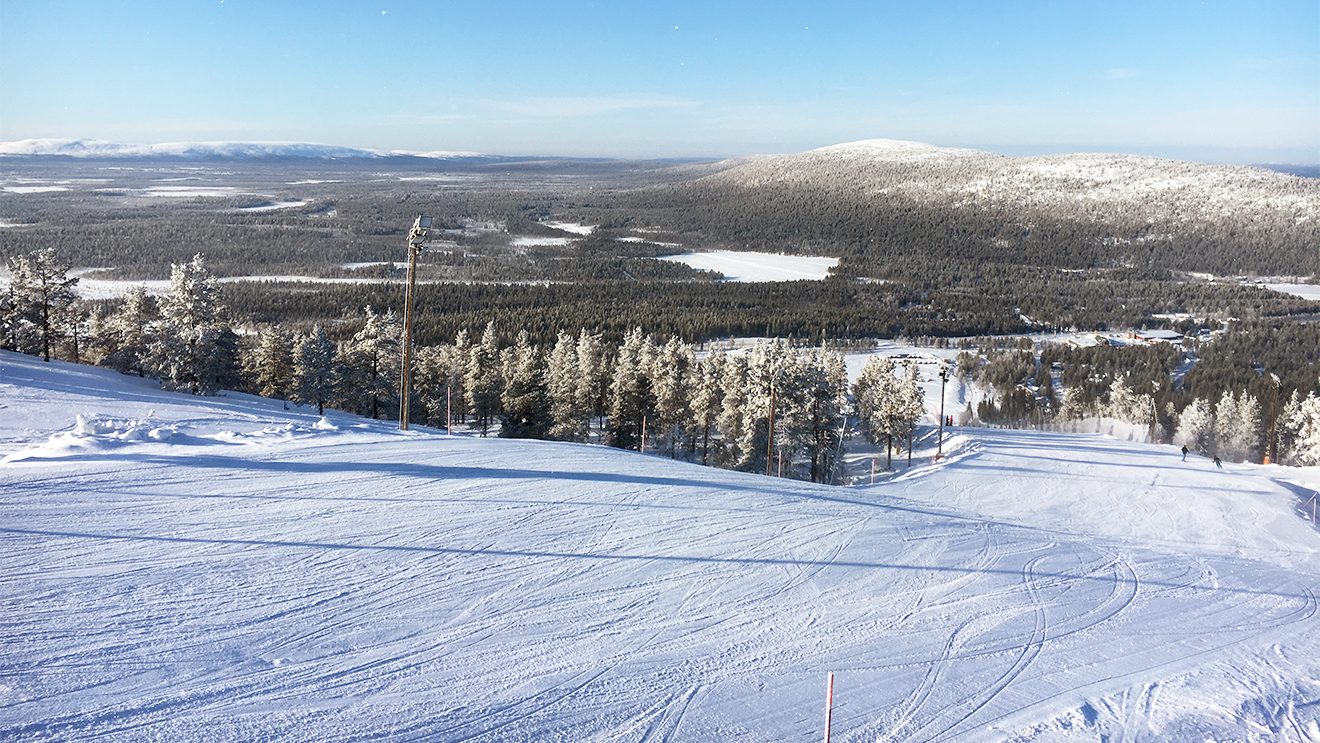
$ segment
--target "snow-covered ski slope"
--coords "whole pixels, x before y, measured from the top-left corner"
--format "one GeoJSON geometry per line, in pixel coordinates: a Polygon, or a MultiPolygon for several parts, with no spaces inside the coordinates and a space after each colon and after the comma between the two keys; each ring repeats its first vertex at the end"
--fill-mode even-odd
{"type": "Polygon", "coordinates": [[[1082,436],[976,431],[952,462],[867,488],[834,488],[720,471],[592,446],[401,433],[342,415],[319,427],[316,417],[240,394],[201,400],[157,391],[146,381],[8,354],[0,358],[0,637],[0,739],[208,740],[764,741],[820,739],[826,671],[836,671],[834,740],[1320,740],[1320,534],[1295,514],[1296,494],[1271,480],[1279,470],[1180,461],[1173,449],[1082,436]]]}

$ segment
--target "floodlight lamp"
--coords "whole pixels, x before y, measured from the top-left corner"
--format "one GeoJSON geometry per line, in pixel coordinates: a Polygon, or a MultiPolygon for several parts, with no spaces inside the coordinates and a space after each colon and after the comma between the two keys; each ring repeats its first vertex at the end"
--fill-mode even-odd
{"type": "Polygon", "coordinates": [[[431,216],[423,214],[418,216],[415,223],[415,227],[425,230],[429,230],[432,226],[433,221],[431,216]]]}

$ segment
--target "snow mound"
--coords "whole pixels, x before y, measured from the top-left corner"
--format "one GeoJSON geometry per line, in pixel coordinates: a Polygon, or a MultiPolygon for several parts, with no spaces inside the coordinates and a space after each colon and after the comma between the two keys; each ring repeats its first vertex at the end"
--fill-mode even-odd
{"type": "Polygon", "coordinates": [[[324,417],[309,425],[294,422],[266,426],[254,431],[220,430],[207,433],[188,433],[186,424],[178,422],[167,423],[150,417],[130,419],[93,415],[77,414],[71,430],[52,434],[46,441],[0,458],[0,464],[36,459],[57,459],[95,452],[104,452],[139,445],[199,446],[223,444],[258,444],[274,441],[288,441],[341,430],[324,417]]]}
{"type": "Polygon", "coordinates": [[[178,435],[178,424],[166,424],[148,419],[116,419],[78,414],[71,430],[52,435],[47,442],[6,456],[0,462],[7,463],[33,458],[57,458],[90,451],[102,451],[132,444],[153,443],[168,443],[178,435]]]}

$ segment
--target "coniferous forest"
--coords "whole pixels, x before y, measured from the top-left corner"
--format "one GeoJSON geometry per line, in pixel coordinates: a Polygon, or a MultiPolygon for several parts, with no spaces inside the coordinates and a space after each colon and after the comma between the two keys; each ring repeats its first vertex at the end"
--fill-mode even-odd
{"type": "Polygon", "coordinates": [[[842,377],[839,349],[878,338],[913,338],[970,348],[958,371],[993,393],[959,418],[986,424],[1027,426],[1101,415],[1149,425],[1156,436],[1257,457],[1307,451],[1309,403],[1318,386],[1320,304],[1256,285],[1274,275],[1300,281],[1319,272],[1315,212],[1320,210],[1315,180],[1245,169],[1150,161],[1115,181],[1111,160],[1097,182],[1091,161],[952,156],[912,163],[830,147],[804,155],[729,163],[489,162],[378,164],[308,161],[204,165],[7,158],[4,165],[20,178],[59,177],[72,186],[36,193],[0,192],[0,254],[7,262],[8,291],[2,302],[4,348],[108,366],[202,395],[228,387],[377,417],[395,416],[404,234],[416,213],[432,213],[436,223],[418,266],[416,421],[458,418],[494,435],[594,441],[633,448],[657,447],[676,457],[752,470],[766,466],[770,387],[778,380],[791,473],[828,482],[847,426],[891,451],[912,438],[919,411],[903,404],[904,369],[869,370],[860,389],[842,377]],[[839,263],[823,280],[741,284],[661,258],[710,248],[825,255],[839,263]],[[1169,326],[1189,335],[1181,346],[1089,347],[1012,341],[1006,335],[1169,326]],[[751,354],[704,351],[708,341],[739,337],[781,339],[751,354]],[[1217,206],[1206,207],[1196,186],[1216,178],[1217,206]],[[1242,434],[1197,434],[1245,417],[1242,434]],[[1178,188],[1143,186],[1153,172],[1178,188]]]}

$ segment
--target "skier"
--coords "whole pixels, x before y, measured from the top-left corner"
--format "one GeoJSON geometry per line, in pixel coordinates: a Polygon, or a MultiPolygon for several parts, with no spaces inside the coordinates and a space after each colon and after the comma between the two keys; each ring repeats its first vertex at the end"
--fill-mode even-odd
{"type": "Polygon", "coordinates": [[[1182,456],[1182,460],[1184,463],[1189,452],[1188,448],[1184,445],[1181,449],[1182,456]]]}
{"type": "Polygon", "coordinates": [[[1219,469],[1223,469],[1221,461],[1219,457],[1216,455],[1213,459],[1215,466],[1219,469]]]}

